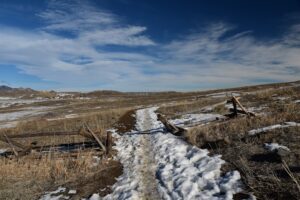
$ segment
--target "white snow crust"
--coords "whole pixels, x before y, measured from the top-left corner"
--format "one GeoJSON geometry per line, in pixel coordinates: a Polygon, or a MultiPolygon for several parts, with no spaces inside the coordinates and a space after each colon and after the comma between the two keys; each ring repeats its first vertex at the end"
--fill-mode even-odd
{"type": "Polygon", "coordinates": [[[269,151],[273,152],[279,149],[283,149],[284,150],[289,151],[291,150],[287,147],[282,145],[280,145],[277,143],[265,143],[264,146],[265,149],[269,151]]]}
{"type": "MultiPolygon", "coordinates": [[[[157,117],[155,113],[156,107],[142,109],[137,111],[136,116],[137,122],[136,126],[138,131],[133,131],[125,135],[119,136],[116,132],[112,135],[118,138],[116,145],[118,152],[118,158],[124,166],[123,175],[118,178],[116,183],[112,187],[113,192],[102,199],[165,199],[169,200],[174,199],[187,199],[191,200],[206,199],[232,199],[234,194],[241,191],[240,173],[236,171],[227,172],[224,176],[221,176],[221,166],[226,162],[222,160],[220,155],[213,156],[209,156],[207,150],[191,146],[182,140],[171,134],[163,132],[163,125],[157,121],[157,117]],[[149,130],[150,134],[144,134],[140,132],[149,130]],[[151,181],[145,181],[143,176],[145,176],[151,181]],[[152,190],[150,195],[147,190],[152,190]],[[151,163],[146,161],[151,159],[151,163]]],[[[92,199],[101,199],[100,197],[96,198],[92,199]]]]}

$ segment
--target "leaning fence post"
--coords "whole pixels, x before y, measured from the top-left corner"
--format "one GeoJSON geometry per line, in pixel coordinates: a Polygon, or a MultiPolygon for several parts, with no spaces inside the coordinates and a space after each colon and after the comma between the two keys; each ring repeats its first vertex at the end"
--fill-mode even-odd
{"type": "Polygon", "coordinates": [[[91,133],[94,138],[103,150],[106,152],[106,148],[97,136],[90,128],[86,123],[85,126],[87,129],[89,133],[91,133]]]}

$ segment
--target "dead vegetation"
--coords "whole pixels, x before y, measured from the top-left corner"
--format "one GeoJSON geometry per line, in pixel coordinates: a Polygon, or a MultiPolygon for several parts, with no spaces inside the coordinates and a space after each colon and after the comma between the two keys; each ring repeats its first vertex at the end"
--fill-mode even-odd
{"type": "MultiPolygon", "coordinates": [[[[246,186],[246,191],[253,193],[259,199],[300,199],[300,192],[299,188],[300,176],[300,127],[294,127],[280,128],[263,132],[256,135],[249,135],[249,131],[255,129],[288,122],[300,122],[300,104],[294,101],[300,99],[300,87],[299,87],[279,88],[272,88],[258,92],[244,93],[241,97],[241,101],[246,108],[255,108],[262,107],[257,111],[258,115],[256,117],[244,116],[240,116],[227,120],[219,122],[214,122],[189,129],[185,137],[188,142],[201,148],[209,149],[212,154],[220,154],[227,163],[224,167],[224,171],[233,170],[238,170],[242,176],[242,180],[246,186]],[[276,143],[286,146],[291,150],[288,153],[268,152],[264,147],[266,143],[276,143]]],[[[220,105],[211,111],[222,114],[227,113],[229,109],[220,105]]],[[[236,194],[235,199],[247,198],[247,194],[236,194]]],[[[169,109],[169,112],[165,112],[169,117],[173,117],[169,109]]],[[[199,111],[199,108],[194,109],[199,111]]]]}
{"type": "Polygon", "coordinates": [[[0,148],[10,150],[2,154],[0,161],[0,175],[1,179],[0,188],[0,199],[36,199],[41,196],[46,191],[56,190],[59,186],[63,185],[71,189],[75,189],[77,192],[74,198],[87,197],[94,193],[99,193],[103,195],[109,193],[109,186],[115,182],[115,178],[122,173],[122,166],[117,162],[112,162],[103,150],[95,140],[91,140],[91,136],[81,135],[81,126],[86,123],[106,147],[108,135],[103,130],[113,127],[122,115],[127,112],[129,108],[122,109],[112,109],[101,112],[96,112],[70,119],[63,119],[48,121],[41,117],[34,120],[24,121],[20,122],[16,128],[8,129],[2,129],[0,134],[3,140],[4,133],[14,143],[10,146],[5,139],[0,144],[0,148]],[[19,155],[13,155],[12,146],[19,155]]]}

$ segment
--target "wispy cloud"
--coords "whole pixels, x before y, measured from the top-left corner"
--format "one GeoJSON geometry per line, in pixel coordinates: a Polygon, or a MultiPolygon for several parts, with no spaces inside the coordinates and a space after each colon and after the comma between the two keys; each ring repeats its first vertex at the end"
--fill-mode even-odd
{"type": "Polygon", "coordinates": [[[45,21],[46,26],[41,29],[49,31],[68,31],[77,32],[84,31],[87,29],[91,30],[92,29],[97,29],[100,27],[104,27],[108,26],[117,25],[119,20],[117,16],[107,11],[97,9],[90,5],[86,3],[80,3],[80,1],[71,1],[69,0],[65,1],[49,0],[48,8],[44,11],[37,14],[40,17],[45,21]]]}
{"type": "Polygon", "coordinates": [[[77,89],[94,89],[145,90],[187,90],[255,83],[259,80],[264,81],[289,81],[299,79],[300,71],[300,49],[299,45],[300,37],[300,25],[294,25],[280,38],[264,41],[259,40],[254,37],[250,29],[240,33],[234,33],[235,27],[221,22],[212,24],[194,32],[164,44],[157,43],[147,35],[147,27],[127,24],[122,18],[106,10],[102,10],[81,1],[70,2],[50,1],[48,8],[44,11],[37,14],[44,22],[44,26],[32,31],[2,26],[0,33],[0,64],[14,64],[25,73],[36,76],[44,80],[57,82],[60,89],[70,88],[77,89]]]}

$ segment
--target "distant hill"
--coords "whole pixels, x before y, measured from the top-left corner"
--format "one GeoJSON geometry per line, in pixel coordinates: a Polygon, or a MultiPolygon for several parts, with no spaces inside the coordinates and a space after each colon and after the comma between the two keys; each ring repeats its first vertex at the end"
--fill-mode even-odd
{"type": "Polygon", "coordinates": [[[38,93],[38,92],[30,88],[15,88],[4,85],[1,85],[0,88],[0,95],[3,96],[13,96],[11,97],[20,96],[28,96],[33,95],[38,93]]]}
{"type": "Polygon", "coordinates": [[[0,91],[9,91],[13,90],[13,88],[3,85],[0,86],[0,91]]]}

